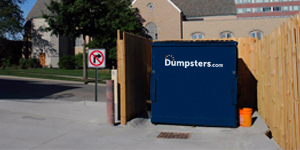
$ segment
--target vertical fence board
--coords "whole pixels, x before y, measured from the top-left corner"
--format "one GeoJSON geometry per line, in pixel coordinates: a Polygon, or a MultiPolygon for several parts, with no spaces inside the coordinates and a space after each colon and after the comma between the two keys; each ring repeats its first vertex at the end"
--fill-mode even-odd
{"type": "Polygon", "coordinates": [[[283,37],[284,45],[283,59],[284,63],[284,96],[285,96],[284,100],[284,113],[285,121],[284,119],[285,133],[285,145],[286,149],[289,149],[289,134],[288,119],[289,121],[288,114],[288,102],[289,96],[288,89],[289,91],[288,86],[289,82],[288,77],[288,66],[289,68],[288,59],[288,54],[287,56],[288,48],[288,29],[286,23],[283,24],[284,33],[283,37]]]}
{"type": "Polygon", "coordinates": [[[299,107],[300,89],[300,72],[299,74],[300,68],[300,51],[299,53],[300,47],[300,18],[298,13],[295,17],[296,25],[295,25],[296,43],[296,64],[297,82],[294,83],[297,84],[297,89],[296,94],[297,92],[297,97],[295,103],[295,115],[296,121],[295,119],[296,125],[296,139],[298,139],[297,142],[297,149],[300,149],[300,115],[299,107]]]}
{"type": "Polygon", "coordinates": [[[289,148],[292,149],[293,149],[293,141],[294,139],[292,137],[293,132],[292,121],[292,115],[291,102],[293,98],[293,94],[292,92],[293,88],[292,68],[292,64],[291,60],[292,60],[291,54],[292,50],[292,41],[291,24],[291,20],[289,20],[287,25],[288,31],[287,37],[288,41],[288,47],[287,51],[288,61],[287,59],[288,65],[288,103],[288,122],[289,144],[289,148]]]}
{"type": "Polygon", "coordinates": [[[117,55],[118,77],[118,85],[119,89],[118,90],[120,93],[120,113],[121,124],[124,125],[127,123],[126,116],[126,94],[125,90],[126,84],[126,76],[125,69],[126,71],[125,65],[126,67],[125,60],[125,48],[124,41],[121,37],[121,36],[124,37],[124,35],[122,36],[120,31],[118,29],[117,36],[117,55]]]}

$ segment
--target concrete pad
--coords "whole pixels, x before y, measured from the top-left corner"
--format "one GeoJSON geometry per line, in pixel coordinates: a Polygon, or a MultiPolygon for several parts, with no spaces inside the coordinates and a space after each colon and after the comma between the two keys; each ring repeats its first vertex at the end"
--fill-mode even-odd
{"type": "Polygon", "coordinates": [[[50,100],[4,101],[0,101],[0,141],[1,149],[281,149],[274,141],[266,137],[263,133],[268,129],[256,112],[254,116],[258,117],[254,125],[250,128],[245,128],[241,127],[236,129],[228,128],[200,127],[181,126],[171,125],[152,125],[149,119],[139,118],[133,120],[126,126],[110,126],[106,125],[106,103],[57,101],[50,100]],[[191,139],[158,139],[157,137],[160,132],[177,132],[192,133],[191,139]]]}
{"type": "MultiPolygon", "coordinates": [[[[76,83],[55,81],[12,78],[6,77],[0,77],[0,82],[3,81],[9,85],[9,81],[14,82],[16,87],[19,83],[24,83],[22,88],[28,88],[27,84],[32,88],[36,90],[43,90],[47,89],[52,92],[39,93],[40,95],[32,95],[28,94],[27,97],[34,97],[32,100],[22,96],[22,92],[15,94],[7,90],[6,86],[0,85],[0,149],[100,149],[269,149],[273,150],[277,149],[281,149],[273,140],[268,138],[265,133],[268,129],[266,125],[257,112],[252,116],[257,118],[253,126],[249,128],[240,127],[236,128],[198,127],[169,125],[152,125],[150,121],[147,117],[136,118],[129,122],[127,126],[107,126],[106,102],[100,102],[97,103],[92,101],[93,93],[89,91],[94,87],[76,83]],[[162,139],[156,138],[161,132],[176,132],[191,133],[191,139],[162,139]],[[72,93],[76,96],[53,98],[67,93],[72,93]],[[60,90],[54,90],[50,88],[60,87],[60,90]],[[10,92],[5,94],[4,90],[10,92]]],[[[104,101],[105,99],[105,87],[102,87],[102,95],[98,96],[104,101]]],[[[26,95],[27,89],[22,89],[26,95]]],[[[34,91],[30,94],[33,94],[41,91],[34,91]]],[[[15,90],[12,86],[11,89],[15,90]]]]}

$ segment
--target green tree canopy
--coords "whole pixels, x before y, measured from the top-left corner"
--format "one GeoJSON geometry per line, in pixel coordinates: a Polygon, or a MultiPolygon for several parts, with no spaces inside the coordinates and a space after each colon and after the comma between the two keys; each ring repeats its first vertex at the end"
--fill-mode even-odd
{"type": "Polygon", "coordinates": [[[120,28],[121,32],[125,31],[133,33],[139,35],[144,35],[145,31],[141,23],[142,19],[137,9],[131,7],[131,0],[106,0],[105,3],[106,7],[105,8],[105,15],[103,19],[103,24],[100,28],[106,29],[101,33],[99,33],[93,36],[93,41],[88,45],[92,48],[106,48],[108,52],[108,62],[110,66],[115,65],[116,61],[116,45],[117,33],[116,31],[120,28]]]}
{"type": "Polygon", "coordinates": [[[51,1],[50,5],[47,7],[51,13],[51,15],[43,15],[49,25],[45,30],[50,31],[54,34],[58,36],[59,35],[64,35],[74,39],[83,35],[83,79],[87,81],[87,73],[86,54],[85,49],[86,51],[86,36],[92,37],[96,33],[100,33],[104,29],[100,28],[102,19],[104,14],[103,15],[105,5],[103,5],[103,0],[95,0],[91,1],[85,0],[62,0],[60,1],[51,1]]]}
{"type": "Polygon", "coordinates": [[[23,30],[23,24],[24,20],[23,15],[23,11],[21,10],[19,5],[24,3],[26,1],[24,0],[0,0],[0,38],[8,38],[6,39],[13,38],[17,38],[17,37],[23,30]]]}
{"type": "MultiPolygon", "coordinates": [[[[43,16],[46,20],[50,26],[45,30],[52,31],[52,34],[58,35],[62,34],[74,39],[83,35],[83,37],[88,36],[94,41],[88,45],[92,48],[98,47],[99,48],[105,48],[109,50],[109,58],[114,59],[116,58],[115,50],[116,42],[116,33],[117,29],[121,29],[123,31],[127,31],[136,33],[140,33],[142,29],[142,25],[137,17],[137,11],[136,11],[130,7],[131,3],[131,0],[94,0],[90,1],[86,0],[60,0],[60,2],[56,1],[52,1],[48,7],[48,8],[53,15],[45,15],[43,16]]],[[[83,60],[83,67],[86,71],[86,57],[84,52],[83,60]]],[[[84,44],[84,49],[86,44],[85,38],[83,38],[84,44]]]]}

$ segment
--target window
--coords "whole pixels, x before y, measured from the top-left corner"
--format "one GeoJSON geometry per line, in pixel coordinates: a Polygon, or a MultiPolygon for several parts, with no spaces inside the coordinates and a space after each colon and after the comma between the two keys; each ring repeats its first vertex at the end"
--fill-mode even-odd
{"type": "Polygon", "coordinates": [[[256,30],[250,32],[250,37],[253,37],[258,39],[258,40],[262,39],[263,35],[262,31],[256,30]]]}
{"type": "Polygon", "coordinates": [[[152,22],[151,22],[147,24],[146,27],[148,36],[150,36],[152,40],[157,40],[158,38],[158,33],[156,24],[152,22]]]}
{"type": "Polygon", "coordinates": [[[237,5],[238,4],[242,4],[243,2],[243,0],[236,0],[237,5]]]}
{"type": "Polygon", "coordinates": [[[263,8],[261,7],[255,8],[255,11],[258,12],[262,12],[263,10],[263,8]]]}
{"type": "Polygon", "coordinates": [[[246,8],[246,13],[251,13],[252,11],[252,9],[250,8],[246,8]]]}
{"type": "Polygon", "coordinates": [[[299,7],[297,6],[293,6],[293,11],[298,11],[299,9],[299,7]]]}
{"type": "Polygon", "coordinates": [[[262,3],[264,1],[262,0],[255,0],[256,3],[262,3]]]}
{"type": "Polygon", "coordinates": [[[82,39],[83,41],[83,37],[81,35],[80,37],[76,38],[75,43],[76,48],[77,47],[81,47],[83,43],[82,39]]]}
{"type": "Polygon", "coordinates": [[[281,7],[275,7],[274,6],[273,11],[281,11],[281,7]]]}
{"type": "Polygon", "coordinates": [[[192,39],[204,39],[204,34],[200,32],[196,32],[198,33],[193,33],[192,35],[192,39]]]}
{"type": "Polygon", "coordinates": [[[220,34],[220,38],[233,38],[233,33],[231,32],[225,31],[227,32],[223,32],[220,34]]]}
{"type": "Polygon", "coordinates": [[[282,10],[283,9],[285,11],[289,11],[289,6],[283,6],[282,10]]]}
{"type": "Polygon", "coordinates": [[[271,10],[271,7],[263,7],[263,12],[271,12],[272,8],[271,10]]]}
{"type": "Polygon", "coordinates": [[[242,8],[238,8],[240,9],[237,9],[237,13],[243,13],[243,9],[242,8]]]}
{"type": "Polygon", "coordinates": [[[147,6],[148,10],[152,11],[152,9],[153,11],[155,7],[154,3],[148,3],[147,6]]]}

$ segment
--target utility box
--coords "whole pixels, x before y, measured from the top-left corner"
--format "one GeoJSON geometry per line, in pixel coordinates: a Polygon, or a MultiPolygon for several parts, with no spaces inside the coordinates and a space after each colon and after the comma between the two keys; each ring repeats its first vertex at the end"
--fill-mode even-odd
{"type": "Polygon", "coordinates": [[[212,126],[237,127],[238,123],[237,102],[237,42],[233,41],[164,41],[152,43],[152,62],[151,85],[151,122],[156,124],[160,123],[169,124],[212,126]]]}

